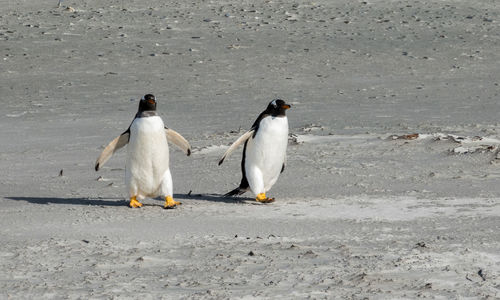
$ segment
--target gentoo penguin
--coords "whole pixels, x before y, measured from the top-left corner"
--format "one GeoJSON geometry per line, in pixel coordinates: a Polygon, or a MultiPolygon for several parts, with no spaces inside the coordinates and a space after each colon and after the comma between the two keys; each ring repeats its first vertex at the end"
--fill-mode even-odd
{"type": "Polygon", "coordinates": [[[177,146],[189,156],[191,152],[190,144],[179,134],[175,131],[166,127],[161,118],[156,111],[157,104],[155,96],[151,94],[147,94],[140,100],[138,111],[128,129],[108,144],[102,152],[96,162],[95,167],[96,171],[119,149],[128,144],[126,163],[126,185],[130,200],[129,206],[133,208],[143,206],[138,200],[147,197],[156,197],[160,195],[165,198],[164,208],[172,208],[181,203],[173,200],[172,179],[169,167],[169,149],[167,141],[171,142],[177,146]]]}
{"type": "Polygon", "coordinates": [[[249,131],[244,134],[235,141],[224,154],[220,160],[219,165],[243,142],[244,146],[241,165],[242,173],[242,179],[239,187],[227,193],[225,196],[241,195],[250,189],[256,197],[256,201],[263,203],[273,202],[275,198],[268,198],[265,193],[269,191],[285,168],[286,150],[288,142],[288,121],[285,113],[291,106],[279,98],[270,102],[266,109],[259,115],[249,131]]]}

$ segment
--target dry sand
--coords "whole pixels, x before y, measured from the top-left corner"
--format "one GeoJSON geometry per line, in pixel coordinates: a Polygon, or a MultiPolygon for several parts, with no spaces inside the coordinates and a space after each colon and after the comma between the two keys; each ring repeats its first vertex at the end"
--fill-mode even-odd
{"type": "Polygon", "coordinates": [[[56,1],[0,1],[0,138],[0,299],[49,298],[207,299],[220,298],[307,298],[386,299],[391,298],[500,299],[500,176],[499,134],[500,7],[496,1],[265,1],[64,1],[59,9],[56,1]],[[138,98],[151,91],[159,100],[159,111],[167,125],[188,138],[195,150],[190,158],[173,149],[171,166],[176,198],[184,203],[177,210],[163,210],[161,199],[147,199],[142,209],[127,209],[124,185],[124,151],[118,152],[98,174],[92,169],[95,160],[106,143],[126,129],[136,111],[138,98]],[[240,180],[239,155],[235,155],[219,168],[216,160],[233,140],[249,127],[271,98],[281,97],[294,105],[289,115],[291,133],[287,168],[270,194],[278,199],[271,205],[259,205],[248,197],[225,199],[219,196],[235,187],[240,180]]]}

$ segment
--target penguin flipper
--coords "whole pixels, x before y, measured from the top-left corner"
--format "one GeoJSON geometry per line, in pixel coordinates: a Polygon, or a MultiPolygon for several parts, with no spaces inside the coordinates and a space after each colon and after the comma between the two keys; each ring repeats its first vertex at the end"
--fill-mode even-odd
{"type": "Polygon", "coordinates": [[[128,144],[130,135],[129,131],[126,131],[116,138],[111,141],[104,149],[96,161],[95,168],[96,171],[98,171],[100,167],[106,163],[113,154],[118,150],[128,144]]]}
{"type": "Polygon", "coordinates": [[[189,156],[191,155],[191,147],[189,143],[184,137],[174,130],[169,128],[165,128],[166,136],[167,136],[167,140],[175,145],[179,148],[189,156]]]}
{"type": "Polygon", "coordinates": [[[225,159],[227,157],[240,145],[247,141],[253,134],[255,130],[256,129],[251,129],[245,133],[234,142],[233,143],[227,150],[221,158],[218,164],[221,165],[225,159]]]}

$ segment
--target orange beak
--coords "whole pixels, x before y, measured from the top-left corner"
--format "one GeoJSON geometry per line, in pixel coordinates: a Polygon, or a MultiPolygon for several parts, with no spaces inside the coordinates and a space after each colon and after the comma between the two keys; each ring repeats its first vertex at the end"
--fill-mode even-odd
{"type": "Polygon", "coordinates": [[[285,104],[281,107],[285,109],[290,109],[291,107],[291,105],[287,104],[285,104]]]}

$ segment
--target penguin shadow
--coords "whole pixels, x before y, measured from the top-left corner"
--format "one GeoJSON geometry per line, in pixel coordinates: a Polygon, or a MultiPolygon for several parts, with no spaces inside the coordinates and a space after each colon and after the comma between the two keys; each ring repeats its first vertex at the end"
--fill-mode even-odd
{"type": "Polygon", "coordinates": [[[5,197],[5,199],[13,200],[18,201],[24,201],[35,204],[68,204],[72,205],[93,206],[123,206],[128,204],[122,199],[112,200],[95,199],[87,198],[67,198],[45,197],[5,197]]]}
{"type": "Polygon", "coordinates": [[[235,197],[225,196],[222,194],[193,194],[190,193],[186,194],[174,194],[174,199],[187,200],[199,200],[215,202],[224,203],[242,204],[246,204],[250,201],[254,202],[255,200],[254,198],[246,197],[235,197]]]}
{"type": "MultiPolygon", "coordinates": [[[[103,207],[107,206],[111,207],[128,206],[128,202],[123,199],[110,200],[86,198],[79,197],[75,198],[47,197],[11,197],[4,197],[7,199],[17,201],[24,201],[35,204],[40,204],[44,205],[51,204],[63,204],[87,206],[99,206],[103,207]]],[[[254,203],[256,199],[248,197],[227,197],[221,194],[190,194],[174,194],[174,199],[179,200],[199,200],[223,203],[243,204],[254,203]]],[[[158,206],[163,207],[163,204],[159,204],[143,203],[143,206],[158,206]]],[[[162,200],[159,198],[154,198],[154,200],[162,200]]]]}

